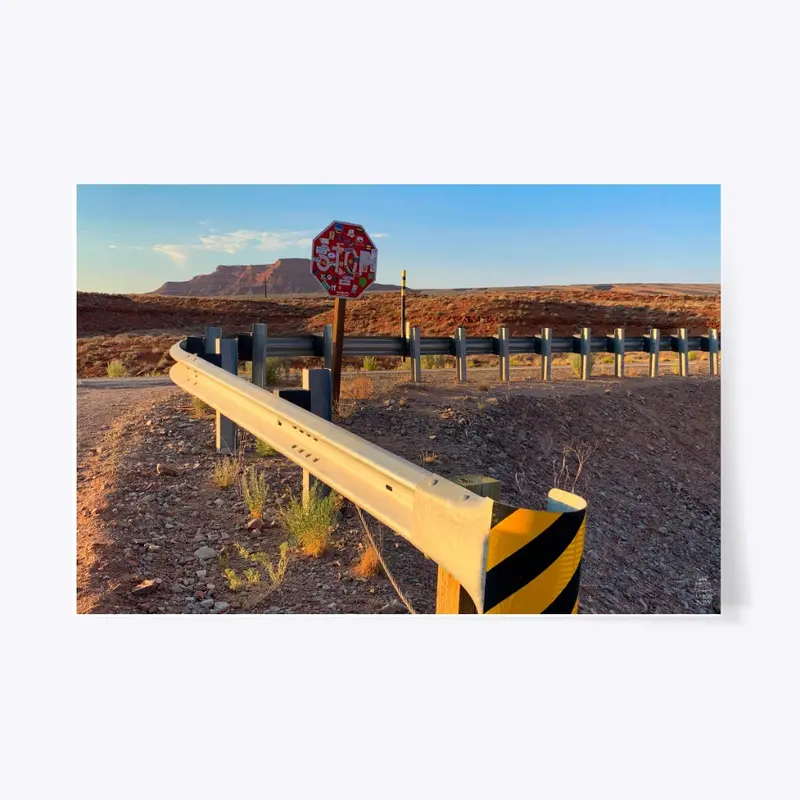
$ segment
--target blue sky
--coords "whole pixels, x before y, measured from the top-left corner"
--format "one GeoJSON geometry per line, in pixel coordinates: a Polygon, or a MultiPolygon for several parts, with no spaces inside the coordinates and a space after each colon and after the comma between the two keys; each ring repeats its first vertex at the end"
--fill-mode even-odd
{"type": "Polygon", "coordinates": [[[310,257],[311,239],[334,219],[363,224],[379,248],[378,282],[398,283],[401,269],[408,270],[408,285],[414,288],[442,288],[612,282],[720,282],[720,188],[707,185],[376,185],[372,186],[256,185],[84,185],[78,187],[78,290],[133,293],[153,290],[168,280],[184,280],[213,270],[218,264],[265,264],[282,257],[310,257]]]}

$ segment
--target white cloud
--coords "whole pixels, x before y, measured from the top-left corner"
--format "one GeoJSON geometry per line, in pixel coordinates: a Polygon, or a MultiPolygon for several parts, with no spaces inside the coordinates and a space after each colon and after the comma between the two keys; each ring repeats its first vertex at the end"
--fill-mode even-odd
{"type": "Polygon", "coordinates": [[[191,250],[197,250],[213,252],[224,252],[232,254],[249,247],[260,250],[278,252],[297,247],[310,247],[312,243],[307,231],[261,231],[246,229],[240,229],[229,233],[204,235],[199,237],[199,244],[156,244],[152,249],[168,256],[179,266],[185,264],[191,250]]]}
{"type": "Polygon", "coordinates": [[[373,234],[370,234],[372,238],[385,238],[389,237],[389,233],[377,233],[373,234]]]}
{"type": "Polygon", "coordinates": [[[151,248],[155,251],[166,255],[178,266],[184,266],[188,257],[186,246],[179,245],[157,244],[151,248]]]}
{"type": "Polygon", "coordinates": [[[108,247],[111,249],[118,249],[116,245],[109,245],[108,247]]]}

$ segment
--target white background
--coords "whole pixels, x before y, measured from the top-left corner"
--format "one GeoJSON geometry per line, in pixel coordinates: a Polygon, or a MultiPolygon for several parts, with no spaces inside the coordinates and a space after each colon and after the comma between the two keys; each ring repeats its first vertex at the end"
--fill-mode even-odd
{"type": "Polygon", "coordinates": [[[336,3],[6,2],[0,8],[2,206],[4,339],[3,438],[5,484],[2,581],[5,765],[0,777],[9,797],[156,798],[211,797],[408,798],[785,796],[790,793],[791,729],[796,729],[797,398],[795,365],[798,250],[796,32],[789,3],[683,2],[342,2],[336,3]],[[75,185],[90,182],[361,183],[721,183],[723,201],[723,499],[723,614],[720,618],[218,617],[77,617],[75,609],[75,185]],[[354,103],[349,125],[326,124],[316,109],[330,95],[354,103]]]}

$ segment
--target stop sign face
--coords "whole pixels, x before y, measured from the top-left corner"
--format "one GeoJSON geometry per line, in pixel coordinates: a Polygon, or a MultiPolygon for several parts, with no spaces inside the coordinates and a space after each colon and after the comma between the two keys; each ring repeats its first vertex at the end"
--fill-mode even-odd
{"type": "Polygon", "coordinates": [[[371,239],[362,226],[350,223],[334,221],[321,232],[313,241],[311,267],[312,273],[331,296],[345,298],[358,298],[366,288],[376,280],[377,251],[371,239]]]}

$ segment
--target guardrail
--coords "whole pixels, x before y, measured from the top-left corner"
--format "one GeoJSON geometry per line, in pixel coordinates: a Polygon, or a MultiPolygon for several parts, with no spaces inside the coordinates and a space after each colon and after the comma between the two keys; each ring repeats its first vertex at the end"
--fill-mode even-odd
{"type": "MultiPolygon", "coordinates": [[[[419,328],[408,323],[406,336],[345,336],[342,353],[346,357],[379,356],[409,356],[412,381],[422,381],[422,356],[445,355],[455,357],[456,380],[463,383],[467,378],[467,357],[477,355],[496,355],[499,359],[499,374],[502,381],[510,380],[510,355],[536,354],[541,356],[541,376],[544,381],[552,380],[552,354],[569,353],[580,355],[580,377],[588,381],[592,367],[592,353],[605,353],[614,355],[614,377],[625,377],[625,353],[640,352],[649,354],[649,377],[656,377],[659,373],[659,357],[661,352],[678,352],[678,371],[681,376],[689,376],[689,352],[709,352],[709,374],[718,376],[721,336],[717,329],[709,328],[706,335],[688,336],[688,328],[678,328],[675,334],[663,335],[659,328],[650,328],[648,334],[635,337],[625,337],[624,328],[615,328],[613,334],[592,337],[589,327],[570,337],[552,337],[552,328],[544,327],[538,335],[511,337],[509,327],[501,327],[497,335],[489,337],[469,337],[464,327],[456,329],[453,336],[422,337],[419,328]]],[[[322,334],[307,334],[267,336],[266,325],[257,324],[253,327],[264,327],[259,356],[280,358],[318,356],[322,358],[326,369],[332,365],[332,325],[326,325],[322,334]]],[[[259,362],[259,357],[253,360],[254,333],[236,334],[238,360],[259,362]]],[[[207,337],[187,337],[186,346],[189,353],[202,353],[207,337]]]]}
{"type": "MultiPolygon", "coordinates": [[[[212,328],[201,342],[189,338],[176,343],[169,352],[176,363],[169,371],[172,382],[217,410],[217,448],[220,453],[236,448],[236,425],[259,437],[303,469],[396,532],[440,566],[437,613],[575,613],[577,609],[587,503],[576,495],[553,488],[548,496],[548,511],[518,509],[474,492],[410,462],[263,388],[263,374],[252,373],[257,386],[236,375],[241,337],[222,338],[220,328],[212,328]]],[[[264,326],[253,332],[258,361],[268,343],[264,326]]]]}

